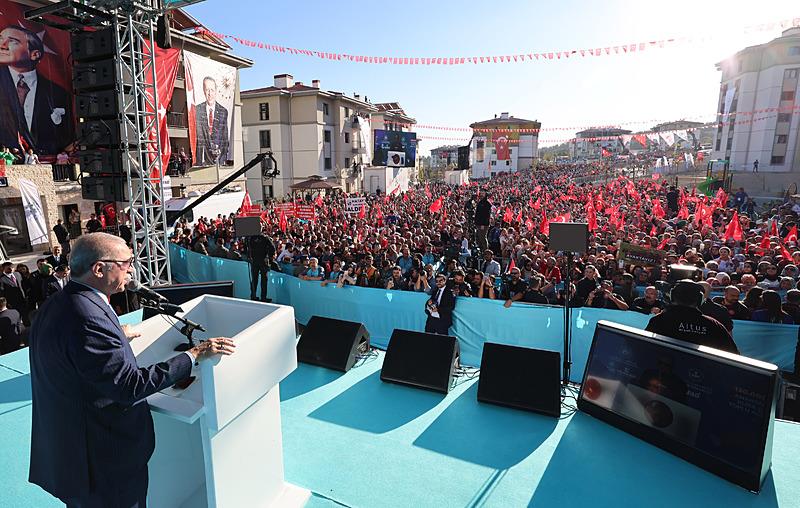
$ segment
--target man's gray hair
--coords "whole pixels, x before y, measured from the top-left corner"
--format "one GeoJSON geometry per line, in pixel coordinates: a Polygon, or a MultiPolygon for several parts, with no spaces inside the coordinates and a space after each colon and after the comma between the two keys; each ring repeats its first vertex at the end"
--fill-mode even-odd
{"type": "Polygon", "coordinates": [[[74,242],[71,250],[70,267],[73,277],[80,277],[89,272],[93,264],[97,261],[114,255],[111,251],[115,245],[127,246],[124,240],[120,237],[105,233],[99,232],[86,234],[81,236],[74,242]]]}

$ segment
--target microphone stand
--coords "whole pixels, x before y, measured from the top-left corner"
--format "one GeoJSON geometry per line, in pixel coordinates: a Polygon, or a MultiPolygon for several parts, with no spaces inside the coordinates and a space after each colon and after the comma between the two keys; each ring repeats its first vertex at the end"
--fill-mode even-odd
{"type": "Polygon", "coordinates": [[[178,330],[187,338],[187,342],[178,344],[173,351],[183,352],[192,349],[196,344],[192,335],[196,330],[207,331],[203,326],[188,319],[177,315],[177,313],[182,311],[180,306],[164,302],[156,302],[152,300],[142,300],[142,307],[146,307],[160,314],[168,315],[185,325],[178,330]]]}

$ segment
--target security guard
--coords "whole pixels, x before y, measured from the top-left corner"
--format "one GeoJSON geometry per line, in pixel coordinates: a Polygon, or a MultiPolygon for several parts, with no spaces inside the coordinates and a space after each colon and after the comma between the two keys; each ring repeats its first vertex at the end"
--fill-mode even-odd
{"type": "Polygon", "coordinates": [[[251,300],[257,300],[256,293],[260,279],[261,286],[260,297],[260,301],[271,303],[272,299],[267,298],[267,283],[268,273],[274,260],[276,249],[272,240],[264,234],[249,237],[249,246],[251,277],[251,300]]]}
{"type": "Polygon", "coordinates": [[[718,321],[701,313],[699,308],[703,301],[704,295],[703,289],[696,283],[687,278],[676,283],[671,292],[671,298],[672,304],[659,314],[651,318],[646,328],[647,331],[688,342],[738,354],[738,350],[728,330],[718,321]]]}

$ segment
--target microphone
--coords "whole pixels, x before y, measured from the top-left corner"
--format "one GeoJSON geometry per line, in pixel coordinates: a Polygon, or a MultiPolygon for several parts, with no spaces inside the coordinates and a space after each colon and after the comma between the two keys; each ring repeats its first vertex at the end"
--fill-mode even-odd
{"type": "Polygon", "coordinates": [[[168,302],[168,299],[162,295],[143,285],[139,281],[132,279],[126,286],[127,290],[137,293],[141,297],[153,301],[157,303],[168,302]]]}

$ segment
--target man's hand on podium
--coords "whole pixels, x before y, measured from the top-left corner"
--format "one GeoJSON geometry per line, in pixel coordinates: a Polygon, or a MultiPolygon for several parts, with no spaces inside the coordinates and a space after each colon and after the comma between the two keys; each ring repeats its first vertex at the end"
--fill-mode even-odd
{"type": "Polygon", "coordinates": [[[236,346],[232,339],[224,337],[215,337],[202,342],[188,351],[197,361],[209,358],[216,355],[229,355],[233,353],[236,346]]]}
{"type": "Polygon", "coordinates": [[[126,324],[121,327],[126,337],[129,341],[132,340],[141,336],[141,333],[137,331],[133,330],[133,329],[130,325],[126,324]]]}

